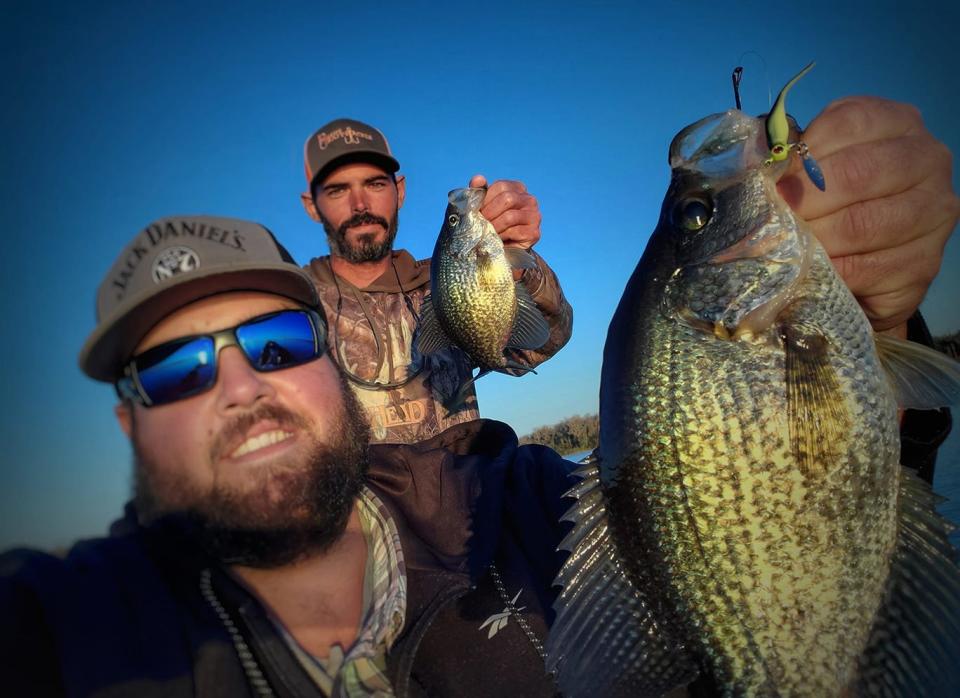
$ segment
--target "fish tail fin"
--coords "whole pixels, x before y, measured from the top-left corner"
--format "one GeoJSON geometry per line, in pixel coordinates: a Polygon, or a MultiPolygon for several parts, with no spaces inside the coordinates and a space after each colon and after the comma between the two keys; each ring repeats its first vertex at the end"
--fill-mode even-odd
{"type": "Polygon", "coordinates": [[[498,372],[508,373],[508,375],[521,376],[528,373],[537,374],[537,371],[532,367],[508,357],[505,360],[505,370],[499,370],[498,372]]]}
{"type": "Polygon", "coordinates": [[[953,526],[935,511],[936,498],[929,485],[907,468],[901,468],[899,491],[899,528],[885,600],[873,624],[866,649],[859,661],[856,695],[925,696],[959,696],[960,692],[960,569],[957,564],[957,551],[947,538],[953,526]]]}
{"type": "Polygon", "coordinates": [[[566,495],[577,500],[563,518],[575,526],[559,546],[572,552],[554,582],[562,588],[554,605],[557,616],[547,643],[547,670],[556,674],[560,689],[564,696],[660,695],[696,677],[697,667],[683,650],[662,636],[644,599],[627,577],[619,554],[612,541],[600,479],[598,457],[592,455],[573,473],[583,479],[566,495]],[[604,667],[602,673],[589,668],[604,667]]]}
{"type": "Polygon", "coordinates": [[[471,388],[477,380],[491,372],[491,369],[482,369],[476,376],[472,376],[461,384],[454,395],[448,398],[442,402],[443,407],[448,411],[444,418],[449,418],[463,407],[470,394],[471,388]]]}
{"type": "Polygon", "coordinates": [[[880,334],[874,334],[879,357],[894,390],[899,406],[908,409],[934,409],[960,406],[960,363],[946,355],[923,345],[880,334]]]}

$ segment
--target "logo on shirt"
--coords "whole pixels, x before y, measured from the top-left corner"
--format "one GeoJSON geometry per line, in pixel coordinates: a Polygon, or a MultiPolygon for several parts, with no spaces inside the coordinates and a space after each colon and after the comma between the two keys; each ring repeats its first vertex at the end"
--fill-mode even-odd
{"type": "Polygon", "coordinates": [[[506,626],[511,615],[523,611],[525,607],[516,608],[515,604],[522,592],[522,588],[509,603],[502,612],[494,614],[487,618],[479,628],[481,630],[489,626],[488,639],[492,639],[498,632],[506,626]]]}

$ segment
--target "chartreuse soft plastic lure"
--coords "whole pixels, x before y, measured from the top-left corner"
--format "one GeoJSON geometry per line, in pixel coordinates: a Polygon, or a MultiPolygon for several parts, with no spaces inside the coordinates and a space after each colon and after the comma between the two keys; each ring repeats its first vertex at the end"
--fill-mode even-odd
{"type": "Polygon", "coordinates": [[[802,141],[794,143],[789,143],[789,133],[790,129],[785,107],[786,94],[796,82],[814,67],[815,62],[811,62],[785,85],[780,92],[766,120],[767,143],[770,149],[770,157],[765,161],[767,165],[784,160],[788,157],[790,150],[795,149],[801,157],[806,173],[815,186],[825,192],[825,182],[823,174],[818,164],[809,152],[808,146],[802,141]]]}

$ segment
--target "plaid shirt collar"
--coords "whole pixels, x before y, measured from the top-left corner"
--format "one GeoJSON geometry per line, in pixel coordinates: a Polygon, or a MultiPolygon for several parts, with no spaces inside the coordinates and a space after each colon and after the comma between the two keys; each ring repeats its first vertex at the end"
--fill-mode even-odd
{"type": "Polygon", "coordinates": [[[386,674],[386,655],[403,626],[407,600],[405,564],[398,531],[388,511],[378,497],[364,486],[356,504],[367,545],[368,573],[372,570],[372,580],[364,580],[371,587],[370,602],[365,608],[361,626],[356,640],[346,653],[338,646],[331,647],[328,659],[321,660],[307,653],[285,629],[281,628],[284,637],[297,658],[325,695],[338,697],[371,696],[386,698],[395,695],[386,674]]]}

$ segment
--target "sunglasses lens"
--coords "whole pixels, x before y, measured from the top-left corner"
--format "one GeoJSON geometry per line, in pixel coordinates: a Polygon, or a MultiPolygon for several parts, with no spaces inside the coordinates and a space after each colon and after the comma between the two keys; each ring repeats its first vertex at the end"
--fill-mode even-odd
{"type": "Polygon", "coordinates": [[[317,348],[319,343],[310,318],[305,312],[291,311],[277,314],[258,321],[244,324],[236,329],[237,339],[254,368],[259,371],[268,371],[286,368],[313,360],[319,356],[317,348]]]}
{"type": "Polygon", "coordinates": [[[146,352],[137,358],[137,374],[143,390],[153,404],[161,404],[183,398],[206,389],[215,381],[215,366],[214,343],[212,337],[199,337],[184,342],[162,345],[146,352]]]}

